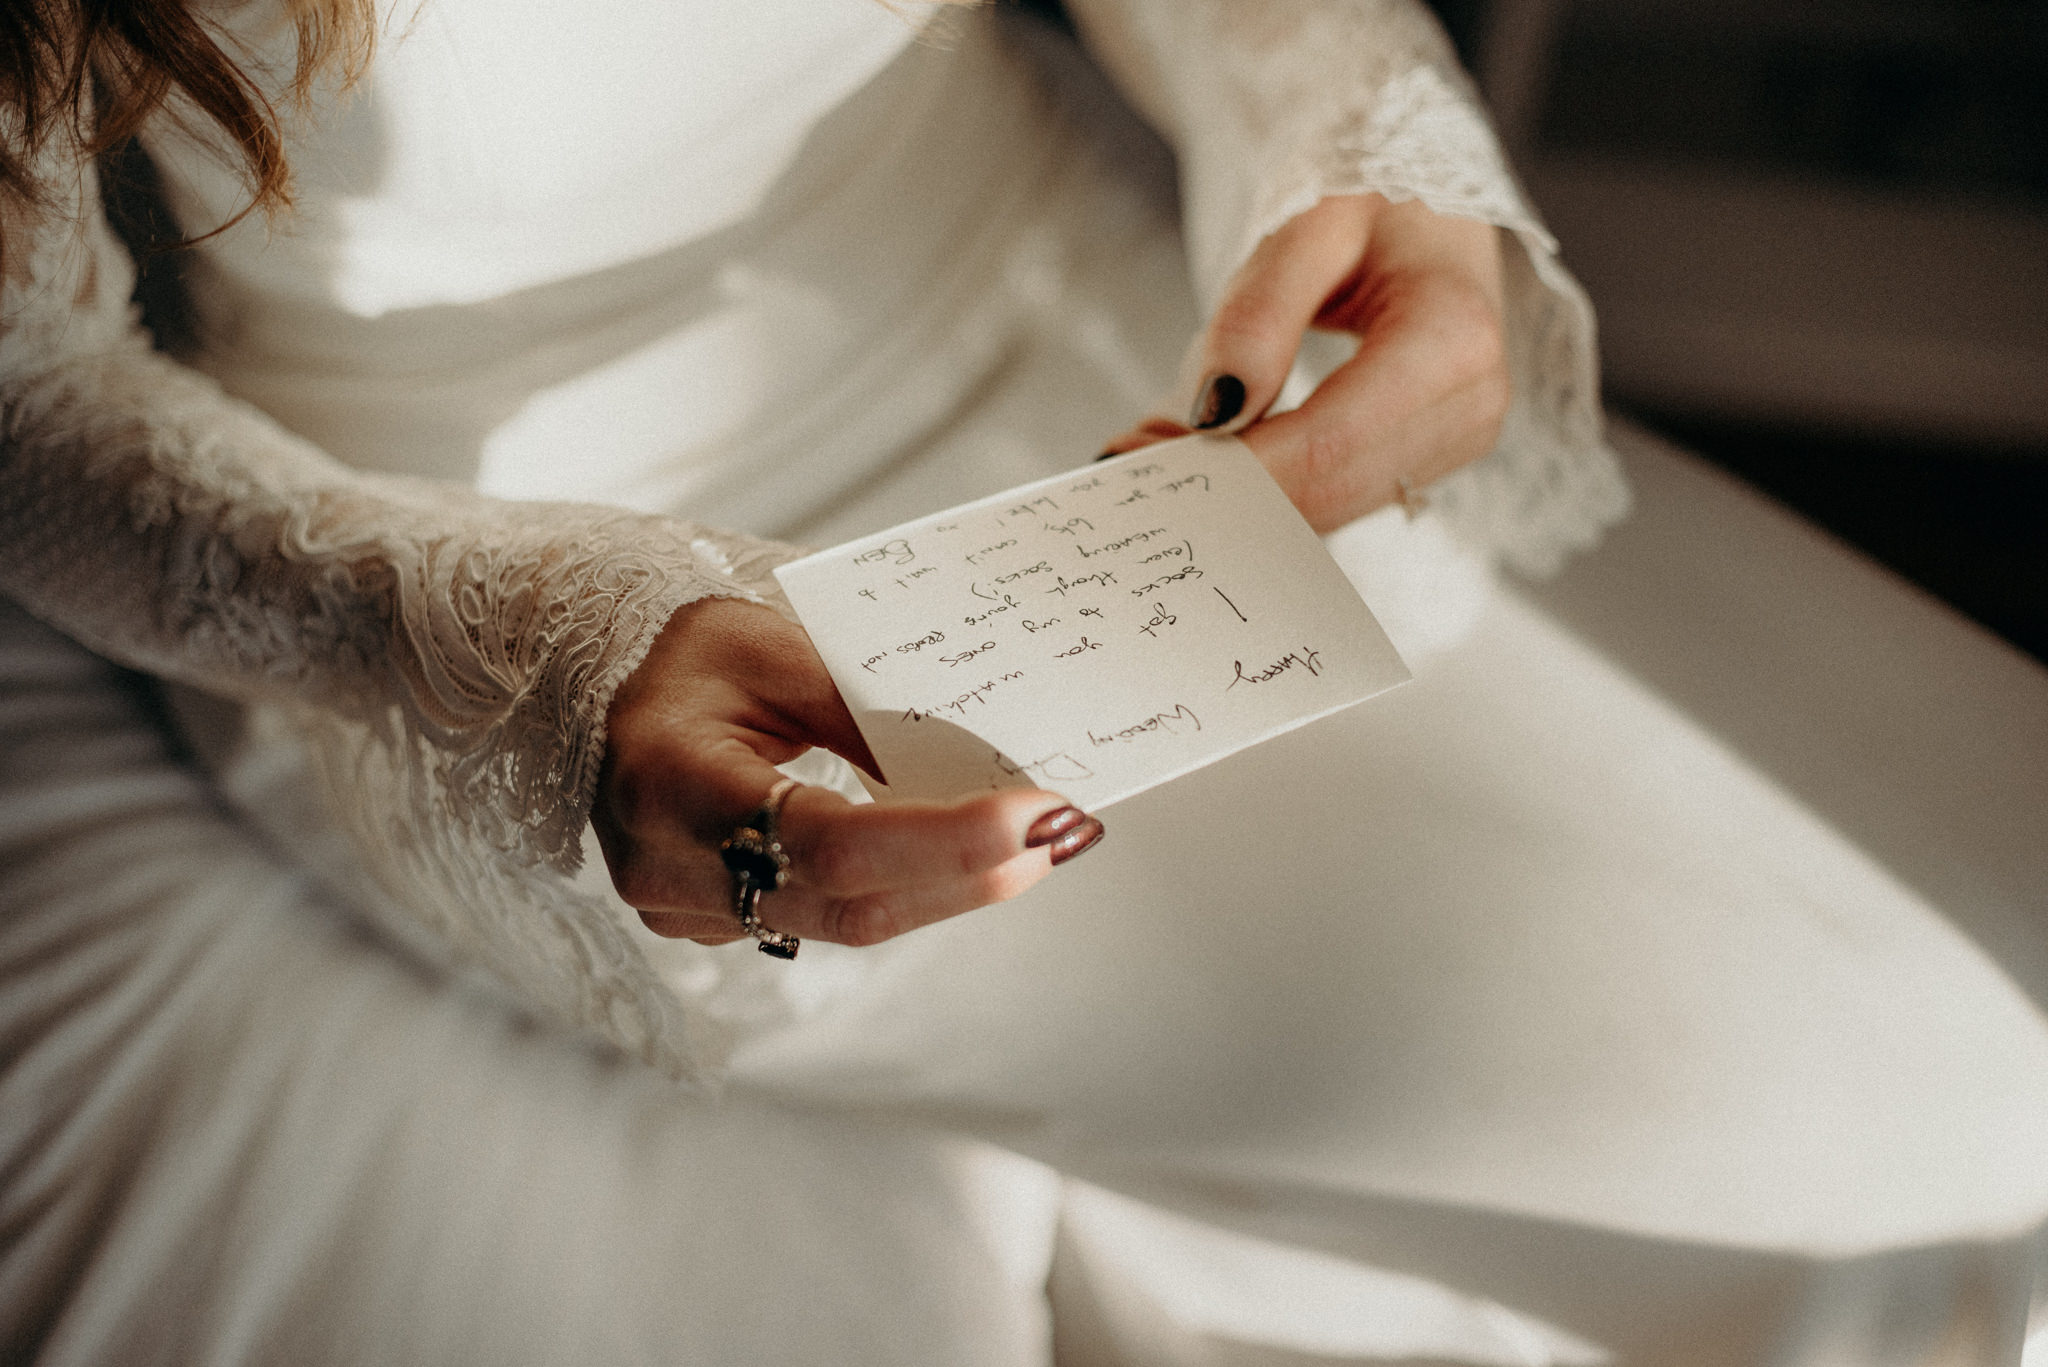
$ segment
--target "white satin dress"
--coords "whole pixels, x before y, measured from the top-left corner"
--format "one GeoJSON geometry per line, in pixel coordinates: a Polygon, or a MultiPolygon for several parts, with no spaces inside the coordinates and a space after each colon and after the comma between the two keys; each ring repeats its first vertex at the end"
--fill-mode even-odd
{"type": "MultiPolygon", "coordinates": [[[[322,95],[292,133],[299,211],[212,238],[190,264],[200,344],[176,362],[150,354],[124,307],[130,275],[75,167],[76,209],[39,222],[0,319],[0,738],[0,1343],[34,1363],[1246,1364],[1296,1362],[1997,1363],[2017,1360],[2048,1189],[2047,678],[1809,530],[1644,437],[1626,441],[1639,518],[1547,587],[1495,581],[1591,544],[1627,501],[1596,414],[1589,315],[1503,167],[1432,24],[1406,3],[1090,0],[1072,5],[1095,60],[1172,147],[1153,140],[1078,47],[1015,16],[832,1],[434,0],[399,13],[360,92],[322,95]],[[1445,483],[1426,517],[1373,516],[1332,543],[1417,670],[1398,692],[1111,809],[1106,842],[1023,897],[866,952],[810,945],[795,964],[648,937],[582,854],[605,701],[676,605],[711,592],[767,598],[781,539],[820,544],[1075,464],[1169,395],[1202,306],[1260,236],[1321,195],[1365,190],[1495,222],[1507,233],[1516,406],[1495,454],[1445,483]]],[[[182,224],[208,228],[238,201],[222,165],[166,124],[147,140],[182,224]]],[[[275,12],[262,2],[219,12],[259,53],[279,51],[275,12]]]]}

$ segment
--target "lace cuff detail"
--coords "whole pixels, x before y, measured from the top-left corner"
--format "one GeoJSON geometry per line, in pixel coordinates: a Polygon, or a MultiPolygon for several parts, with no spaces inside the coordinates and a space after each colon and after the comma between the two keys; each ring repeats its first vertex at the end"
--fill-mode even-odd
{"type": "Polygon", "coordinates": [[[326,777],[332,812],[354,834],[362,870],[327,870],[392,931],[448,960],[484,965],[540,1010],[600,1033],[680,1075],[695,1063],[680,1011],[610,908],[570,886],[604,751],[609,700],[679,606],[710,595],[773,600],[772,567],[795,553],[784,546],[605,507],[496,501],[452,485],[349,471],[188,369],[153,353],[126,308],[132,267],[99,221],[90,170],[73,171],[72,207],[25,235],[11,225],[0,313],[0,591],[111,659],[288,717],[326,777]]]}
{"type": "Polygon", "coordinates": [[[1432,488],[1433,505],[1460,539],[1488,550],[1522,572],[1544,574],[1626,512],[1629,499],[1617,463],[1602,439],[1592,312],[1581,289],[1557,260],[1556,244],[1529,207],[1442,32],[1428,14],[1409,0],[1293,0],[1253,6],[1225,0],[1069,0],[1093,46],[1179,153],[1191,268],[1204,306],[1213,306],[1228,278],[1266,235],[1328,195],[1373,193],[1507,229],[1516,248],[1506,252],[1509,359],[1516,396],[1495,452],[1432,488]]]}

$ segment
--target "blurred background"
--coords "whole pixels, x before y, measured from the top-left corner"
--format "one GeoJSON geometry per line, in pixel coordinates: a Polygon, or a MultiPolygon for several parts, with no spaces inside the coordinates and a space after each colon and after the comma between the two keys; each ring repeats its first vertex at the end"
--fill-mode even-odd
{"type": "Polygon", "coordinates": [[[1599,310],[1608,402],[1751,481],[2029,652],[2048,661],[2048,1],[2027,0],[1433,0],[1485,94],[1529,188],[1599,310]]]}

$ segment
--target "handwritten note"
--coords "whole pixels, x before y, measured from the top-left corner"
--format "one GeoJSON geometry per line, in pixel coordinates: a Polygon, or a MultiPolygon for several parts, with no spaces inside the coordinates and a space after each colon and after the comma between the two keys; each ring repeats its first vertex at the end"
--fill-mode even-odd
{"type": "Polygon", "coordinates": [[[776,575],[819,650],[889,781],[882,798],[948,798],[1005,786],[1043,786],[1092,811],[1352,704],[1405,680],[1409,674],[1362,600],[1249,449],[1235,439],[1198,436],[1165,443],[916,521],[783,566],[776,575]]]}

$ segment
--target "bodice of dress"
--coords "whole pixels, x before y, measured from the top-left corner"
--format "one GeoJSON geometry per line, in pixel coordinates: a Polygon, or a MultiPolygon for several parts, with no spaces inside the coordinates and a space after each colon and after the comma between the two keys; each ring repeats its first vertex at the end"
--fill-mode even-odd
{"type": "MultiPolygon", "coordinates": [[[[759,5],[432,1],[387,31],[361,94],[325,93],[290,137],[303,208],[289,223],[246,222],[210,241],[196,264],[203,348],[183,364],[152,353],[125,305],[133,271],[100,220],[92,170],[58,139],[42,150],[53,206],[8,230],[0,339],[0,590],[114,659],[271,709],[309,741],[376,884],[358,900],[503,980],[538,1008],[682,1073],[696,1066],[684,1013],[612,917],[568,884],[595,781],[608,699],[677,606],[710,592],[773,599],[767,569],[787,550],[676,516],[778,530],[812,521],[968,400],[1032,311],[1089,338],[1116,328],[1060,277],[1062,252],[1094,226],[1061,196],[1063,163],[1092,151],[977,14],[946,38],[916,42],[927,11],[854,0],[763,0],[759,5]]],[[[1519,398],[1499,451],[1438,490],[1444,525],[1492,553],[1535,567],[1588,540],[1624,498],[1596,428],[1589,314],[1518,194],[1433,22],[1406,0],[1309,0],[1269,7],[1210,0],[1084,0],[1073,7],[1095,51],[1178,153],[1193,280],[1205,298],[1264,233],[1323,194],[1378,191],[1510,229],[1510,337],[1519,398]]],[[[165,124],[148,137],[183,223],[203,231],[238,204],[233,178],[165,124]]],[[[275,8],[259,2],[225,15],[256,53],[281,58],[275,8]]]]}
{"type": "MultiPolygon", "coordinates": [[[[484,303],[648,258],[741,221],[754,211],[813,125],[915,40],[929,3],[889,9],[866,0],[756,0],[743,8],[695,0],[650,5],[640,0],[439,0],[388,6],[373,68],[347,93],[329,91],[289,130],[296,202],[288,224],[242,223],[208,251],[221,279],[267,299],[318,302],[355,317],[484,303]]],[[[161,124],[149,139],[182,224],[205,228],[235,217],[247,195],[232,167],[161,124]]],[[[293,33],[274,3],[244,4],[224,15],[236,37],[276,70],[289,70],[293,33]]]]}

